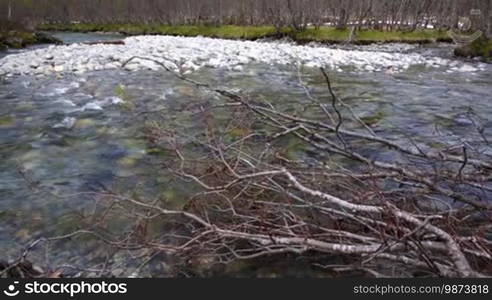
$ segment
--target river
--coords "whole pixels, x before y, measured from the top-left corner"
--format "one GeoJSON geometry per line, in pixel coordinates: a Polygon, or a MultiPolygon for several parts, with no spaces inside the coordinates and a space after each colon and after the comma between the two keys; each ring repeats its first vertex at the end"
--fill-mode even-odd
{"type": "MultiPolygon", "coordinates": [[[[168,199],[167,207],[180,208],[189,190],[156,165],[155,153],[149,147],[142,131],[143,126],[155,118],[149,112],[160,111],[160,121],[190,132],[199,130],[197,122],[182,113],[201,105],[209,105],[215,99],[210,94],[193,88],[165,71],[109,69],[47,76],[22,75],[0,78],[0,231],[0,251],[5,259],[16,257],[29,242],[38,238],[67,233],[77,228],[83,214],[93,209],[94,203],[85,196],[66,196],[105,188],[125,192],[132,191],[142,197],[154,197],[163,193],[168,199]]],[[[410,135],[416,140],[432,138],[435,142],[475,143],[483,139],[475,129],[477,123],[484,127],[484,135],[492,139],[492,66],[471,61],[466,63],[476,69],[470,72],[454,72],[451,65],[429,68],[420,64],[412,65],[397,72],[345,72],[338,70],[331,73],[336,92],[362,117],[372,120],[375,130],[387,137],[403,139],[410,135]],[[465,135],[466,141],[458,140],[465,135]]],[[[194,79],[254,95],[262,95],[275,103],[294,106],[308,103],[294,66],[250,62],[238,69],[216,68],[200,68],[190,75],[194,79]]],[[[41,249],[51,264],[74,261],[74,257],[90,257],[99,255],[96,243],[88,242],[83,246],[68,242],[55,249],[41,249]]],[[[391,55],[395,53],[417,53],[430,60],[436,58],[451,59],[451,45],[413,46],[367,46],[365,50],[391,55]]],[[[54,35],[68,43],[120,39],[117,35],[59,33],[54,35]]],[[[303,71],[304,81],[313,87],[313,93],[321,97],[328,95],[323,80],[317,69],[306,67],[303,71]]],[[[27,48],[20,53],[36,50],[27,48]]],[[[383,156],[383,151],[373,156],[383,156]]],[[[3,59],[8,61],[10,53],[3,59]]]]}

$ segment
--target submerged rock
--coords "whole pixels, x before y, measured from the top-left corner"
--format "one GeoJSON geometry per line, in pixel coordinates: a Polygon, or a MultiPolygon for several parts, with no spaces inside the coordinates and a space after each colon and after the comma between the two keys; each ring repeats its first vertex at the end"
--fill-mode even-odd
{"type": "Polygon", "coordinates": [[[8,116],[0,116],[0,128],[5,127],[12,127],[15,123],[15,121],[13,117],[6,115],[8,116]]]}
{"type": "Polygon", "coordinates": [[[104,109],[97,103],[89,103],[85,105],[82,108],[83,111],[90,110],[102,111],[104,109]]]}
{"type": "Polygon", "coordinates": [[[74,127],[78,129],[85,129],[93,126],[96,124],[95,120],[87,118],[83,119],[80,119],[75,122],[74,127]]]}

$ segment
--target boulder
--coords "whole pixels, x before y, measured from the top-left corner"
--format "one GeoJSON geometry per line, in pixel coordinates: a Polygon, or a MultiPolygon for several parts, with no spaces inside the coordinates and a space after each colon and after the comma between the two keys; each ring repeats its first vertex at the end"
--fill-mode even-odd
{"type": "Polygon", "coordinates": [[[492,40],[483,37],[466,46],[459,47],[454,50],[454,54],[459,57],[472,58],[476,58],[476,57],[480,58],[484,61],[492,61],[492,40]]]}
{"type": "Polygon", "coordinates": [[[41,32],[36,32],[34,35],[37,41],[37,43],[48,44],[62,44],[64,43],[60,40],[48,34],[41,32]]]}
{"type": "Polygon", "coordinates": [[[64,70],[64,66],[62,65],[57,65],[52,69],[56,72],[63,72],[64,70]]]}

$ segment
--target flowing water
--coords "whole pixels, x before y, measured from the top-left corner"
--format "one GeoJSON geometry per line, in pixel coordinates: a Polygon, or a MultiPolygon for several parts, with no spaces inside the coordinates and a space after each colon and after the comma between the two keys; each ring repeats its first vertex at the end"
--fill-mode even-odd
{"type": "Polygon", "coordinates": [[[109,41],[120,40],[125,37],[121,35],[116,33],[95,33],[87,34],[83,33],[65,32],[47,32],[54,37],[62,41],[67,44],[78,43],[96,42],[105,41],[109,41]]]}
{"type": "MultiPolygon", "coordinates": [[[[5,258],[14,258],[28,242],[40,237],[66,233],[77,227],[80,212],[92,208],[93,203],[83,195],[71,197],[66,196],[109,187],[119,190],[132,190],[143,196],[167,195],[169,207],[180,207],[189,191],[155,165],[154,154],[148,145],[142,131],[149,112],[161,111],[162,122],[189,132],[198,131],[201,124],[183,116],[183,112],[213,103],[214,95],[197,90],[168,73],[149,71],[128,72],[121,70],[107,70],[74,75],[39,77],[20,76],[0,80],[0,146],[0,251],[5,258]]],[[[404,139],[410,135],[416,140],[430,139],[436,142],[464,142],[457,137],[463,137],[472,145],[483,138],[475,129],[477,122],[485,128],[484,135],[492,141],[492,65],[486,65],[483,71],[473,72],[448,73],[448,68],[432,69],[416,66],[400,73],[333,73],[332,78],[336,91],[361,116],[373,121],[377,131],[386,136],[404,139]]],[[[195,79],[223,87],[265,97],[274,103],[282,105],[302,105],[307,103],[303,88],[299,85],[296,71],[289,67],[249,64],[241,71],[204,68],[191,76],[195,79]]],[[[313,93],[321,97],[326,96],[325,84],[316,69],[304,69],[304,82],[313,87],[313,93]]],[[[70,244],[52,253],[50,259],[61,260],[87,255],[87,249],[70,244]]],[[[56,36],[68,42],[78,42],[100,40],[102,35],[61,33],[56,36]]],[[[433,46],[414,50],[427,55],[450,56],[451,46],[433,46]]],[[[103,35],[104,39],[112,40],[119,36],[103,35]]]]}

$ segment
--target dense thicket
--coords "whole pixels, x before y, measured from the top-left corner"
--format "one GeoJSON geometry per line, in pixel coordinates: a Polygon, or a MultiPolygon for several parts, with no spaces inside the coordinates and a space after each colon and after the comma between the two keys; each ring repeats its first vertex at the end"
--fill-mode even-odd
{"type": "Polygon", "coordinates": [[[355,23],[374,28],[383,27],[387,29],[414,28],[431,24],[440,28],[447,28],[455,26],[461,17],[470,15],[470,9],[480,9],[482,15],[480,19],[481,26],[490,28],[492,4],[492,0],[137,0],[0,0],[0,15],[4,18],[25,23],[46,22],[156,22],[170,24],[204,24],[273,25],[302,27],[310,23],[316,25],[331,23],[341,27],[355,23]]]}

